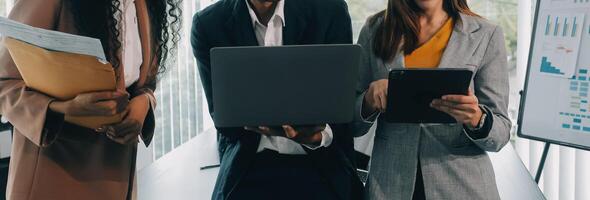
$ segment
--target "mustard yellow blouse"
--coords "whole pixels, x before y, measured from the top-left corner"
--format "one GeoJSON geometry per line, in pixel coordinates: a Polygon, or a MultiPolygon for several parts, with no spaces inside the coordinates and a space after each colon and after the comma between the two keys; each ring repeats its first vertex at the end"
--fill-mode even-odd
{"type": "Polygon", "coordinates": [[[452,33],[454,25],[453,20],[449,19],[431,39],[422,45],[410,54],[405,56],[405,64],[406,68],[437,68],[439,64],[447,45],[452,33]]]}

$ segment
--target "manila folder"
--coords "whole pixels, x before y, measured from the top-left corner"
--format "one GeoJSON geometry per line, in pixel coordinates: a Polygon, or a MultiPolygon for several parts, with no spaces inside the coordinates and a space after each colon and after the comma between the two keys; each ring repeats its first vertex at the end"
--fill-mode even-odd
{"type": "MultiPolygon", "coordinates": [[[[5,45],[9,51],[27,87],[43,93],[59,100],[69,100],[74,98],[79,94],[91,92],[108,91],[112,91],[116,90],[116,76],[111,64],[107,63],[103,65],[96,57],[78,54],[63,52],[51,51],[17,40],[7,37],[5,40],[5,45]]],[[[65,116],[65,121],[81,126],[94,129],[106,125],[120,122],[123,119],[121,115],[106,117],[91,117],[65,116]]]]}

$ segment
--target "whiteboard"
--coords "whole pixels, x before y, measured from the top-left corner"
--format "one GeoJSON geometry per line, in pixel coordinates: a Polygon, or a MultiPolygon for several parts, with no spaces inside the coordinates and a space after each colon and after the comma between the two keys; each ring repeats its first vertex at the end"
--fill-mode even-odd
{"type": "Polygon", "coordinates": [[[522,137],[584,149],[590,149],[590,14],[590,0],[538,0],[536,9],[532,41],[526,80],[521,103],[518,135],[522,137]]]}

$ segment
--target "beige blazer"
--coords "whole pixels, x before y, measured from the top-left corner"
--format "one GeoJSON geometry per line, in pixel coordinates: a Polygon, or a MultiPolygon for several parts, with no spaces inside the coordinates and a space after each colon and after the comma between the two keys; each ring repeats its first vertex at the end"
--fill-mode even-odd
{"type": "MultiPolygon", "coordinates": [[[[6,198],[10,200],[32,200],[36,199],[51,200],[67,200],[92,199],[103,200],[130,199],[132,195],[136,152],[137,145],[120,145],[109,140],[103,135],[97,134],[92,130],[80,127],[64,122],[63,116],[49,111],[48,106],[53,98],[27,88],[8,52],[4,47],[0,47],[0,114],[6,117],[15,127],[6,198]]],[[[155,71],[157,65],[155,61],[148,12],[145,0],[136,0],[137,12],[144,59],[141,68],[141,75],[136,87],[127,89],[134,96],[146,94],[150,100],[150,112],[146,118],[141,137],[146,144],[150,143],[154,129],[154,111],[156,102],[153,93],[155,89],[155,71]]],[[[76,34],[72,14],[68,12],[67,1],[57,0],[17,0],[9,18],[32,26],[76,34]]]]}

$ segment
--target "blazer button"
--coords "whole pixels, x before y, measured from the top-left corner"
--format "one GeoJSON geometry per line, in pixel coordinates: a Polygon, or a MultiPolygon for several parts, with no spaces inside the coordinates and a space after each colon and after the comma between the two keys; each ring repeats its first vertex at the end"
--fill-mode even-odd
{"type": "Polygon", "coordinates": [[[494,144],[494,142],[492,141],[488,141],[485,143],[489,146],[493,146],[494,144]]]}

